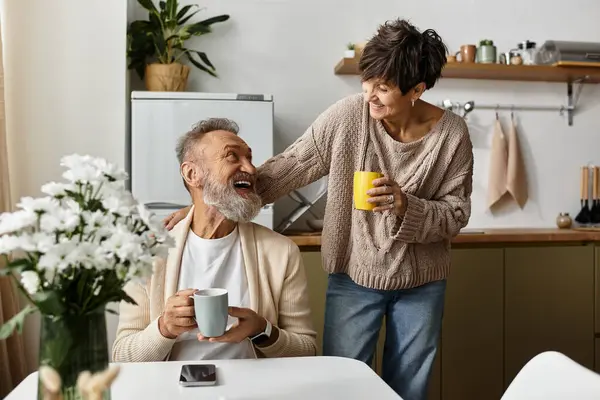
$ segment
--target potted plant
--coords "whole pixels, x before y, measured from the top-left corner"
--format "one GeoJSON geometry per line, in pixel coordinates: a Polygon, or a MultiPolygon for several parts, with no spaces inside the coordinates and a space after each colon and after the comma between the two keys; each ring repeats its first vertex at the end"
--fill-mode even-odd
{"type": "Polygon", "coordinates": [[[481,40],[477,49],[477,53],[476,55],[478,63],[496,63],[497,58],[496,57],[496,48],[492,40],[486,40],[481,40]]]}
{"type": "MultiPolygon", "coordinates": [[[[37,198],[26,197],[21,199],[16,212],[0,214],[0,257],[7,257],[7,268],[0,269],[0,274],[11,275],[30,303],[0,328],[0,340],[6,339],[16,331],[21,332],[26,315],[39,310],[41,317],[39,364],[57,372],[61,382],[61,396],[65,400],[82,398],[76,385],[80,373],[87,371],[92,374],[106,370],[109,364],[105,314],[107,303],[125,301],[136,304],[123,289],[128,282],[149,277],[156,257],[165,257],[173,241],[159,219],[138,204],[124,187],[125,173],[104,160],[86,156],[72,155],[63,158],[61,164],[69,169],[62,175],[69,182],[63,183],[50,182],[41,188],[48,196],[37,198]]],[[[44,396],[43,381],[38,382],[38,400],[44,396]]]]}
{"type": "Polygon", "coordinates": [[[344,54],[344,58],[355,58],[356,53],[355,52],[355,46],[353,43],[349,43],[346,45],[346,49],[344,54]]]}
{"type": "Polygon", "coordinates": [[[186,5],[180,8],[177,0],[160,1],[158,9],[151,0],[138,0],[139,4],[148,11],[148,19],[132,21],[128,28],[128,47],[129,69],[134,69],[140,78],[144,79],[146,88],[151,91],[185,91],[190,68],[182,63],[185,59],[195,67],[215,77],[217,76],[214,66],[209,59],[206,53],[185,47],[185,42],[195,36],[201,36],[211,32],[211,25],[229,20],[229,15],[220,15],[197,22],[186,24],[200,10],[197,5],[186,5]]]}

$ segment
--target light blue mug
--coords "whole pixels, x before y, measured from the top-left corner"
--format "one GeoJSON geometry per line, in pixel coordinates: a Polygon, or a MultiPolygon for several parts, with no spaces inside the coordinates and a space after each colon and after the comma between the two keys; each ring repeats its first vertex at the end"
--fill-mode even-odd
{"type": "Polygon", "coordinates": [[[222,336],[226,330],[228,319],[228,290],[219,288],[211,288],[209,289],[203,289],[195,291],[191,297],[194,301],[195,317],[200,334],[206,338],[222,336]]]}

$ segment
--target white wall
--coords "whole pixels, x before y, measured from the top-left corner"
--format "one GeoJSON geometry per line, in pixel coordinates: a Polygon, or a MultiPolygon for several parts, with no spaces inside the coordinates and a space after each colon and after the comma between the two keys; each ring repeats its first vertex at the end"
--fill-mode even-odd
{"type": "MultiPolygon", "coordinates": [[[[102,157],[123,166],[125,151],[126,115],[126,20],[127,4],[121,0],[63,0],[56,2],[44,0],[4,0],[2,12],[2,24],[4,44],[7,124],[11,184],[15,201],[22,196],[39,194],[40,185],[51,180],[60,180],[61,170],[59,159],[64,155],[76,152],[102,157]]],[[[31,318],[25,332],[27,354],[31,370],[37,365],[38,333],[38,318],[31,318]]]]}
{"type": "MultiPolygon", "coordinates": [[[[303,132],[317,115],[337,99],[360,90],[359,77],[335,77],[332,69],[342,56],[345,43],[362,41],[374,33],[379,23],[395,17],[410,18],[420,29],[435,28],[453,52],[462,44],[475,43],[486,37],[494,40],[500,51],[507,51],[523,40],[533,40],[539,44],[548,39],[600,41],[600,26],[597,22],[600,6],[598,0],[577,0],[551,3],[541,0],[496,2],[464,0],[446,2],[430,0],[413,1],[381,0],[376,2],[361,0],[330,1],[314,0],[203,0],[201,6],[206,8],[201,17],[229,13],[232,20],[215,27],[212,34],[197,39],[191,46],[206,51],[218,70],[221,79],[214,79],[202,72],[193,69],[189,90],[223,92],[247,92],[272,93],[275,99],[277,147],[281,151],[303,132]]],[[[581,99],[581,111],[575,118],[574,127],[567,127],[566,118],[551,112],[519,112],[518,117],[522,126],[521,134],[531,185],[531,199],[524,211],[512,206],[494,216],[485,209],[485,194],[493,111],[475,111],[469,118],[476,156],[473,212],[470,227],[553,226],[556,215],[561,211],[576,213],[579,208],[579,166],[591,162],[600,163],[599,111],[600,89],[595,85],[585,87],[581,99]]],[[[444,80],[424,97],[436,103],[448,98],[458,101],[474,100],[481,103],[504,103],[561,105],[566,103],[566,85],[539,83],[509,83],[463,80],[444,80]]],[[[279,217],[290,209],[291,203],[283,202],[276,212],[279,217]]],[[[302,222],[297,228],[306,229],[302,222]]],[[[183,3],[197,3],[192,0],[183,3]]]]}

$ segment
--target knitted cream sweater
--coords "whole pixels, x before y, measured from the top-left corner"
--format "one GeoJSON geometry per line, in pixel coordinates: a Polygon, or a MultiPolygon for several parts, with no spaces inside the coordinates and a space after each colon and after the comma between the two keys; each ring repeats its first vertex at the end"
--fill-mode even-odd
{"type": "Polygon", "coordinates": [[[272,158],[258,169],[258,190],[266,205],[284,195],[328,175],[328,190],[322,242],[322,254],[325,270],[330,273],[346,272],[356,283],[370,288],[387,290],[409,288],[447,277],[450,266],[450,241],[468,222],[471,211],[470,197],[472,190],[473,154],[468,129],[463,119],[448,110],[431,131],[419,140],[409,143],[396,142],[386,132],[381,122],[370,118],[368,104],[364,102],[361,93],[338,101],[318,117],[305,133],[284,152],[272,158]],[[402,219],[391,212],[378,213],[353,209],[353,173],[358,170],[377,171],[396,181],[407,195],[408,201],[406,213],[402,219]]]}

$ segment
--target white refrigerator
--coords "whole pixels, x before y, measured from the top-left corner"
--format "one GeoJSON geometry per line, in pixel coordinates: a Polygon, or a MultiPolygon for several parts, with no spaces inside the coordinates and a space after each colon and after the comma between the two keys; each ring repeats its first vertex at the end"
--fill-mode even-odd
{"type": "MultiPolygon", "coordinates": [[[[273,155],[273,115],[274,107],[272,95],[259,95],[180,92],[163,92],[133,91],[131,95],[131,136],[128,144],[130,188],[134,197],[161,218],[191,203],[191,198],[183,184],[176,155],[176,145],[178,138],[188,131],[198,121],[213,117],[224,117],[234,120],[240,127],[239,135],[252,148],[254,165],[259,166],[273,155]]],[[[273,230],[273,205],[266,205],[254,221],[273,230]]]]}

